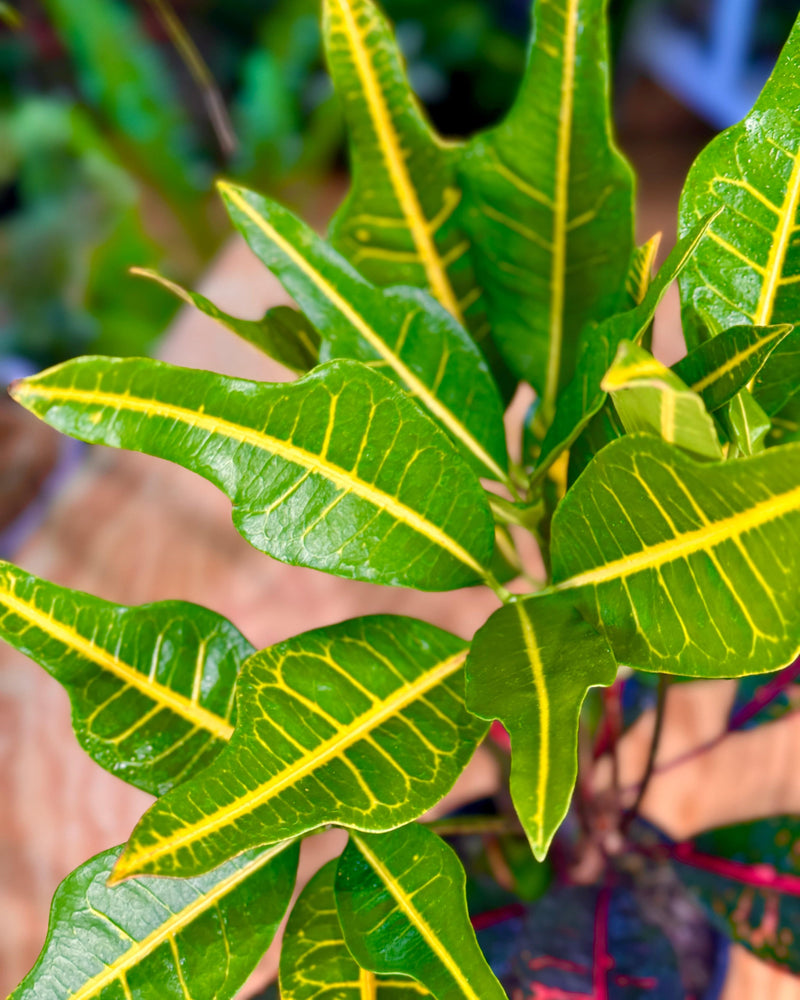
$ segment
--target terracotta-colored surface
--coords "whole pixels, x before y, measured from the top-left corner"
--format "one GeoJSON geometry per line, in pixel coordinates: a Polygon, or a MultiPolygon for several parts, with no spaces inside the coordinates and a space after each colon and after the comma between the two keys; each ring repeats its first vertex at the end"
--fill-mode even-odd
{"type": "MultiPolygon", "coordinates": [[[[468,637],[497,604],[491,594],[478,590],[433,596],[361,585],[278,564],[248,547],[231,526],[228,502],[204,481],[156,459],[95,449],[33,540],[16,557],[21,565],[52,580],[130,604],[176,597],[205,604],[230,617],[256,644],[263,645],[301,631],[358,614],[383,611],[421,616],[468,637]]],[[[6,648],[0,649],[0,996],[28,970],[43,940],[50,897],[61,877],[91,855],[124,839],[149,800],[100,770],[80,752],[70,730],[67,699],[56,683],[22,657],[6,648]]],[[[794,759],[800,740],[800,718],[734,738],[685,767],[664,772],[655,779],[645,802],[650,816],[674,832],[688,834],[706,825],[768,812],[800,810],[800,784],[794,759]]],[[[278,368],[198,314],[183,313],[161,352],[169,361],[254,378],[281,378],[278,368]]],[[[673,689],[660,759],[662,763],[717,734],[721,729],[731,692],[726,684],[673,689]]],[[[230,311],[254,316],[283,297],[278,287],[240,243],[233,242],[216,263],[203,290],[230,311]]],[[[769,970],[737,949],[725,1000],[798,1000],[798,981],[769,970]]],[[[674,212],[674,180],[648,194],[642,237],[663,226],[674,212]]],[[[633,783],[640,771],[653,721],[644,718],[630,739],[622,770],[623,782],[633,783]]],[[[478,758],[460,794],[478,793],[493,784],[493,769],[486,758],[478,758]]],[[[676,302],[673,298],[660,318],[659,341],[665,355],[678,351],[674,338],[676,302]]],[[[314,844],[303,862],[308,870],[336,845],[314,844]]]]}

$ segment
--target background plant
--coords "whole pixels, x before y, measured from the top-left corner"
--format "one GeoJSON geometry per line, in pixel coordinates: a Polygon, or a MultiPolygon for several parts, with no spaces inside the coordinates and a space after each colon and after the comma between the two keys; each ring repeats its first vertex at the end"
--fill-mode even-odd
{"type": "MultiPolygon", "coordinates": [[[[281,975],[284,997],[315,996],[328,988],[363,998],[394,990],[484,1000],[525,985],[627,996],[648,978],[668,997],[688,985],[665,933],[643,914],[628,860],[670,866],[707,901],[710,918],[764,957],[798,968],[791,923],[798,882],[793,819],[758,820],[677,845],[636,820],[639,801],[616,800],[615,831],[628,847],[620,859],[608,856],[596,886],[564,886],[571,864],[558,864],[553,888],[521,919],[527,947],[554,961],[519,965],[511,954],[488,964],[470,924],[463,867],[441,835],[457,831],[417,821],[446,794],[495,719],[510,734],[510,816],[473,818],[457,832],[524,834],[503,843],[523,899],[545,890],[548,852],[574,798],[579,726],[601,746],[617,739],[621,706],[598,714],[590,689],[616,687],[620,665],[658,680],[660,713],[669,677],[743,677],[785,670],[800,648],[797,591],[800,467],[795,423],[798,206],[800,202],[799,24],[750,118],[710,144],[689,173],[681,203],[679,243],[653,278],[654,243],[633,244],[633,176],[611,137],[605,10],[600,0],[542,0],[535,10],[536,31],[520,93],[505,120],[462,144],[441,143],[413,100],[389,27],[371,0],[326,0],[323,25],[328,60],[351,136],[352,188],[323,240],[282,205],[229,181],[219,188],[233,223],[297,302],[254,323],[227,316],[201,296],[182,293],[301,376],[289,384],[260,384],[140,359],[83,358],[17,384],[12,395],[32,412],[77,438],[169,458],[209,479],[231,499],[235,528],[255,547],[283,561],[374,583],[440,591],[483,583],[501,605],[470,643],[421,621],[386,615],[346,621],[256,652],[232,625],[211,611],[175,602],[126,609],[49,583],[3,564],[1,634],[56,676],[70,692],[77,738],[100,764],[159,797],[123,847],[90,860],[60,887],[45,952],[13,996],[232,996],[261,955],[290,899],[300,838],[331,823],[349,830],[349,846],[303,892],[291,916],[281,975]],[[674,278],[680,277],[688,356],[668,370],[648,350],[654,310],[674,278]],[[518,464],[509,460],[502,411],[521,381],[537,391],[518,464]],[[548,577],[513,595],[506,586],[519,572],[512,538],[532,530],[541,546],[548,577]],[[558,955],[557,913],[579,929],[579,955],[558,955]],[[655,968],[637,964],[642,947],[655,968]]],[[[569,860],[593,844],[610,851],[586,807],[584,781],[554,856],[569,860]]],[[[769,678],[757,704],[779,708],[796,674],[769,678]]]]}

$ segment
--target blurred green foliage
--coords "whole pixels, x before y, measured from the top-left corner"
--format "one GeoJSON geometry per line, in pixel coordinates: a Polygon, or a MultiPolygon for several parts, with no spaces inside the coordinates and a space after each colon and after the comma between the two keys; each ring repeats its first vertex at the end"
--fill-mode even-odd
{"type": "MultiPolygon", "coordinates": [[[[16,0],[0,6],[0,355],[16,353],[42,365],[84,352],[146,354],[175,308],[169,296],[127,276],[128,266],[158,267],[190,284],[226,233],[211,187],[219,172],[273,191],[292,183],[282,196],[296,201],[303,186],[341,161],[343,128],[322,61],[316,0],[174,0],[175,14],[207,65],[236,135],[236,149],[225,155],[207,114],[207,96],[183,58],[155,0],[16,0]]],[[[384,0],[409,61],[412,81],[440,129],[457,136],[494,120],[509,103],[524,63],[529,0],[384,0]]]]}

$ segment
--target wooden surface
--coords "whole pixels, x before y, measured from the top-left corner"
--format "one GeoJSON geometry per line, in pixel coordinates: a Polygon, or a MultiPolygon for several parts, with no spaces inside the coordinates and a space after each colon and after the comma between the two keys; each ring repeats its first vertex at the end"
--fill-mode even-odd
{"type": "MultiPolygon", "coordinates": [[[[265,645],[304,630],[355,615],[382,611],[423,617],[467,637],[497,604],[491,594],[477,589],[436,596],[364,585],[278,564],[250,548],[232,528],[228,501],[202,480],[156,459],[95,449],[36,535],[15,558],[23,567],[53,580],[126,604],[173,598],[206,604],[232,619],[256,645],[265,645]]],[[[98,768],[79,750],[70,730],[67,700],[59,686],[21,656],[3,647],[0,658],[0,997],[28,970],[43,941],[50,898],[60,879],[92,854],[124,840],[148,802],[147,796],[127,787],[98,768]]],[[[771,812],[800,810],[800,781],[794,759],[800,744],[800,720],[793,720],[737,737],[686,767],[666,772],[653,782],[645,804],[652,818],[674,832],[688,834],[707,825],[771,812]]],[[[283,378],[277,367],[197,313],[182,313],[161,354],[172,362],[255,378],[283,378]]],[[[233,242],[216,263],[203,290],[229,310],[252,316],[283,298],[278,286],[239,242],[233,242]]],[[[714,684],[673,691],[661,760],[666,760],[720,732],[731,693],[727,684],[714,684]]],[[[800,1000],[798,981],[769,970],[737,948],[725,1000],[800,1000]]],[[[625,781],[636,781],[652,721],[644,718],[630,739],[622,773],[625,781]]],[[[493,785],[494,771],[487,758],[479,755],[456,795],[479,794],[493,785]]],[[[666,354],[676,349],[669,339],[677,307],[673,298],[662,318],[659,337],[666,354]]],[[[340,843],[335,839],[313,845],[304,858],[306,872],[340,843]]],[[[660,215],[651,204],[647,227],[660,215]]]]}

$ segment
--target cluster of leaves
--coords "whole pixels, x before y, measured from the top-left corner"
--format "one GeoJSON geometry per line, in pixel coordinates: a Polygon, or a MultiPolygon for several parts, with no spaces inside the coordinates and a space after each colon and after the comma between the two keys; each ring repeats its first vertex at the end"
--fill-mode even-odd
{"type": "MultiPolygon", "coordinates": [[[[84,441],[131,449],[179,463],[214,483],[232,502],[235,528],[257,549],[283,561],[363,581],[435,591],[487,584],[501,605],[470,643],[422,621],[393,616],[364,617],[305,633],[260,651],[212,611],[176,602],[127,609],[56,586],[4,563],[0,577],[0,634],[58,678],[70,693],[77,739],[102,766],[159,797],[123,847],[93,859],[67,879],[57,894],[46,949],[13,997],[230,997],[255,965],[291,897],[299,839],[330,824],[349,831],[348,847],[304,889],[290,916],[280,975],[283,997],[412,995],[489,1000],[506,995],[476,940],[466,905],[464,867],[437,831],[418,820],[446,794],[495,719],[511,736],[510,798],[532,854],[541,863],[570,806],[576,779],[579,718],[590,688],[613,686],[621,663],[641,673],[699,678],[744,677],[785,669],[800,648],[800,444],[797,439],[800,159],[800,21],[752,115],[708,146],[689,173],[680,208],[680,241],[653,279],[654,240],[639,249],[633,243],[633,177],[611,136],[605,10],[603,0],[539,0],[527,71],[512,110],[499,125],[461,145],[440,142],[411,94],[390,29],[372,0],[325,0],[323,26],[329,64],[350,130],[354,183],[325,240],[269,198],[225,182],[219,188],[234,225],[297,302],[254,323],[225,315],[207,299],[160,280],[300,375],[294,383],[262,384],[140,359],[82,358],[14,385],[15,399],[53,426],[84,441]],[[689,354],[669,370],[648,349],[653,314],[668,285],[679,275],[689,354]],[[536,592],[511,595],[505,585],[519,573],[512,538],[531,530],[541,543],[549,577],[536,592]],[[508,460],[503,409],[521,381],[534,387],[538,403],[526,421],[521,464],[508,460]]],[[[556,888],[519,919],[529,923],[522,989],[615,997],[677,988],[670,948],[643,919],[611,867],[602,885],[583,890],[556,888]],[[574,937],[591,936],[589,950],[558,954],[568,936],[553,934],[553,912],[573,913],[574,937]]],[[[800,874],[793,821],[778,818],[707,834],[686,845],[642,837],[641,856],[665,858],[709,903],[713,919],[761,955],[798,968],[791,928],[800,874]]],[[[504,867],[543,889],[517,855],[504,867]]],[[[513,968],[497,966],[506,988],[516,990],[513,968]]]]}

